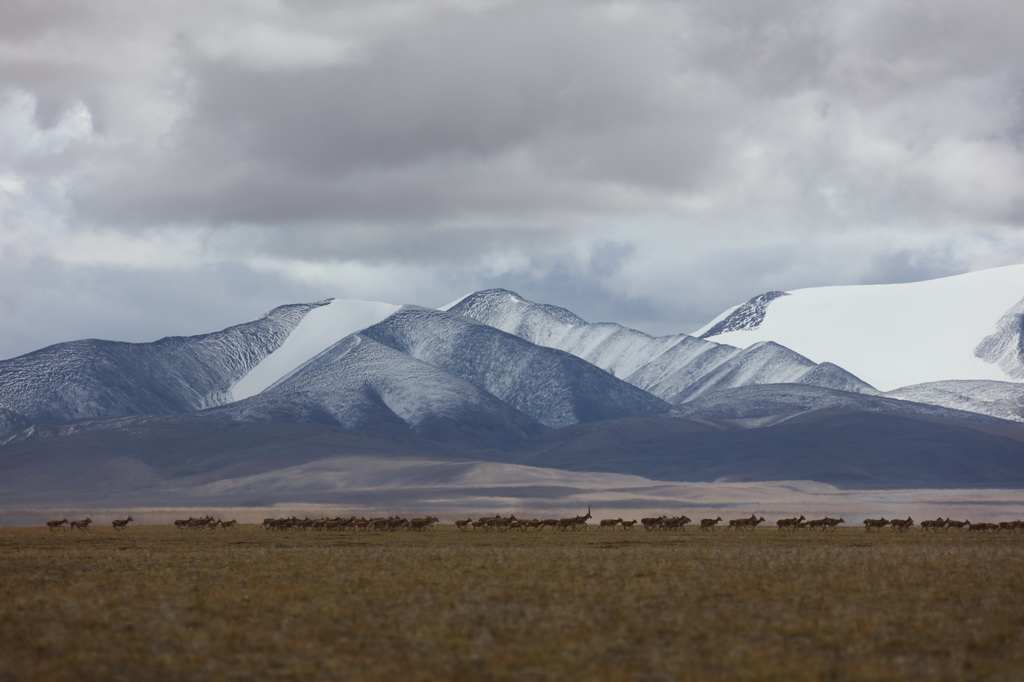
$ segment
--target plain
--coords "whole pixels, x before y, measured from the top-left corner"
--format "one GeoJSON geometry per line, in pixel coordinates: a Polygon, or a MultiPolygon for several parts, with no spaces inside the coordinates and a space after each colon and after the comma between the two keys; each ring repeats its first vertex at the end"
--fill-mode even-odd
{"type": "Polygon", "coordinates": [[[866,532],[858,527],[822,532],[779,533],[776,529],[657,532],[588,529],[582,532],[475,532],[444,524],[423,532],[271,532],[246,523],[226,530],[179,530],[170,525],[51,531],[41,526],[0,530],[0,680],[283,680],[627,680],[1016,679],[1024,661],[1024,535],[1005,533],[866,532]]]}

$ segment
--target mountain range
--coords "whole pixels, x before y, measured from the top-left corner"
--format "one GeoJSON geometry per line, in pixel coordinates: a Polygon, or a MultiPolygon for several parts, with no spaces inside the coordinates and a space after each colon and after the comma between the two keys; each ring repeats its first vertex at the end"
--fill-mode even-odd
{"type": "Polygon", "coordinates": [[[656,337],[612,323],[588,323],[569,310],[498,289],[475,292],[441,309],[337,299],[279,306],[259,319],[200,336],[164,338],[149,344],[77,339],[0,362],[0,494],[7,505],[70,502],[272,505],[283,501],[338,503],[396,493],[413,482],[447,500],[480,493],[474,478],[499,491],[505,473],[518,493],[556,497],[581,476],[638,477],[652,481],[812,481],[856,489],[1024,487],[1024,265],[922,282],[889,285],[829,287],[763,293],[724,312],[695,333],[656,337]]]}

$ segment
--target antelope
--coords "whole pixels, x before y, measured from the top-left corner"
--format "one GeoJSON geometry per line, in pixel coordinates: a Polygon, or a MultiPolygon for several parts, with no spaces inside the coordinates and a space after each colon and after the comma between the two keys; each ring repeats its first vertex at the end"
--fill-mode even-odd
{"type": "Polygon", "coordinates": [[[76,520],[70,522],[70,529],[88,530],[89,526],[92,522],[91,518],[87,518],[83,520],[76,520]]]}
{"type": "Polygon", "coordinates": [[[925,531],[930,531],[937,532],[938,529],[945,527],[946,521],[941,517],[934,520],[925,520],[920,523],[920,527],[925,531]]]}
{"type": "Polygon", "coordinates": [[[221,520],[219,523],[219,527],[225,529],[232,528],[237,524],[237,520],[232,519],[234,520],[226,521],[221,520]]]}
{"type": "Polygon", "coordinates": [[[415,518],[407,522],[408,526],[411,530],[422,531],[432,527],[433,524],[438,522],[437,518],[432,516],[428,516],[423,518],[415,518]]]}
{"type": "Polygon", "coordinates": [[[978,523],[969,524],[968,529],[969,531],[978,532],[987,532],[998,529],[997,524],[991,523],[982,522],[978,523]]]}
{"type": "Polygon", "coordinates": [[[629,521],[622,521],[621,524],[623,530],[632,530],[635,525],[637,524],[637,520],[633,520],[629,521]]]}
{"type": "Polygon", "coordinates": [[[473,522],[471,518],[467,518],[466,520],[455,520],[454,524],[460,531],[464,531],[469,524],[473,522]]]}
{"type": "Polygon", "coordinates": [[[779,531],[791,531],[795,530],[800,522],[805,520],[805,517],[801,514],[799,518],[793,518],[779,519],[777,522],[777,527],[779,531]]]}
{"type": "Polygon", "coordinates": [[[663,520],[661,527],[666,530],[674,530],[676,529],[685,531],[685,525],[691,522],[690,518],[683,515],[682,516],[663,520]]]}
{"type": "Polygon", "coordinates": [[[894,519],[890,521],[891,528],[895,532],[906,532],[914,523],[911,517],[908,516],[908,518],[904,520],[894,519]]]}
{"type": "Polygon", "coordinates": [[[502,517],[496,515],[489,517],[480,517],[477,521],[471,522],[471,526],[475,529],[480,528],[488,528],[492,522],[502,517]]]}
{"type": "Polygon", "coordinates": [[[66,524],[68,524],[68,520],[65,518],[61,520],[53,520],[46,522],[46,524],[50,531],[53,532],[62,527],[66,524]]]}
{"type": "Polygon", "coordinates": [[[845,521],[842,517],[838,519],[827,517],[825,519],[825,524],[823,530],[828,531],[835,531],[836,527],[840,524],[845,523],[845,521]]]}
{"type": "Polygon", "coordinates": [[[658,517],[649,517],[641,519],[641,523],[646,531],[651,531],[657,528],[667,517],[663,516],[658,517]]]}
{"type": "Polygon", "coordinates": [[[808,521],[807,525],[810,530],[823,529],[827,526],[828,518],[815,519],[808,521]]]}
{"type": "Polygon", "coordinates": [[[507,531],[513,527],[513,524],[517,524],[518,520],[513,514],[508,517],[501,517],[491,520],[489,527],[492,527],[502,532],[507,531]]]}
{"type": "Polygon", "coordinates": [[[617,519],[604,519],[599,522],[599,527],[602,529],[608,528],[610,529],[619,526],[623,521],[621,517],[617,519]]]}
{"type": "Polygon", "coordinates": [[[714,519],[706,518],[701,520],[700,525],[700,531],[713,531],[717,524],[722,521],[720,516],[714,519]]]}
{"type": "Polygon", "coordinates": [[[591,510],[588,504],[588,510],[586,515],[560,519],[557,526],[561,530],[571,530],[578,531],[586,527],[586,521],[591,518],[591,510]]]}
{"type": "Polygon", "coordinates": [[[864,519],[865,532],[869,532],[873,529],[880,531],[884,526],[889,525],[889,521],[883,517],[876,519],[864,519]]]}
{"type": "Polygon", "coordinates": [[[947,533],[950,528],[954,528],[958,530],[962,530],[966,527],[970,528],[968,527],[972,524],[969,520],[961,521],[956,521],[952,520],[947,517],[945,520],[945,528],[947,533]]]}
{"type": "Polygon", "coordinates": [[[112,522],[112,526],[115,531],[119,531],[124,530],[131,521],[134,519],[130,516],[126,519],[114,520],[112,522]]]}
{"type": "Polygon", "coordinates": [[[754,530],[758,524],[762,523],[766,520],[762,517],[759,518],[753,514],[748,518],[729,520],[729,527],[738,531],[741,530],[754,530]]]}
{"type": "Polygon", "coordinates": [[[739,530],[743,527],[751,523],[755,520],[757,516],[753,515],[749,518],[737,519],[733,519],[728,522],[728,527],[732,529],[739,530]]]}

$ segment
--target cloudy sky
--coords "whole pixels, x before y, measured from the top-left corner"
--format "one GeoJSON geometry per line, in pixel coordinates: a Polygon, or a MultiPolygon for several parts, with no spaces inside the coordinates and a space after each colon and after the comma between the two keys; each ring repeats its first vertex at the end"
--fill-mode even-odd
{"type": "Polygon", "coordinates": [[[725,308],[764,291],[826,285],[912,281],[1024,261],[1024,5],[1016,0],[756,2],[620,2],[543,0],[177,1],[13,1],[0,3],[0,357],[10,357],[56,342],[85,337],[138,341],[210,331],[257,317],[278,304],[337,297],[440,306],[470,291],[502,285],[536,301],[563,305],[591,321],[617,321],[651,333],[693,331],[725,308]]]}

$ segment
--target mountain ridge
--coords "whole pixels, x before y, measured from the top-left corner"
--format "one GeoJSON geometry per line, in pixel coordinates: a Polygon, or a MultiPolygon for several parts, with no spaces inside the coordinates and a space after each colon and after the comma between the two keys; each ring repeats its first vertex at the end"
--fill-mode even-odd
{"type": "MultiPolygon", "coordinates": [[[[528,300],[504,288],[475,292],[442,309],[334,299],[280,306],[257,320],[203,335],[165,338],[145,345],[87,339],[53,346],[0,363],[0,462],[10,479],[0,489],[9,499],[38,500],[60,495],[161,498],[186,494],[187,487],[242,500],[249,480],[266,494],[299,494],[303,485],[280,478],[290,471],[308,483],[308,500],[341,484],[313,484],[316,462],[356,457],[405,458],[398,477],[412,475],[415,459],[489,463],[600,475],[629,475],[668,481],[807,479],[838,486],[895,487],[1024,486],[1024,383],[1014,380],[1021,344],[1021,303],[996,309],[1016,294],[1001,290],[957,330],[946,311],[912,308],[935,297],[933,288],[871,289],[868,299],[903,305],[905,318],[945,324],[945,336],[917,338],[971,355],[960,367],[984,365],[986,379],[940,379],[882,391],[827,357],[817,361],[770,337],[731,346],[714,340],[739,335],[769,335],[783,322],[808,336],[825,338],[818,319],[802,328],[792,326],[792,300],[803,306],[806,292],[771,292],[710,322],[708,339],[686,334],[654,337],[611,322],[590,323],[567,309],[528,300]]],[[[1016,270],[964,279],[964,291],[956,295],[956,281],[941,283],[952,310],[980,292],[978,281],[1003,284],[1019,276],[1016,270]]],[[[861,291],[847,287],[811,293],[814,300],[875,316],[861,291]]],[[[465,467],[431,466],[453,491],[466,484],[465,467]]],[[[882,332],[880,344],[907,350],[882,332]]]]}

